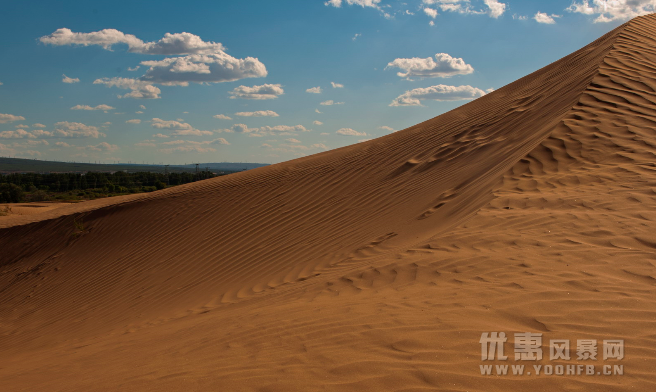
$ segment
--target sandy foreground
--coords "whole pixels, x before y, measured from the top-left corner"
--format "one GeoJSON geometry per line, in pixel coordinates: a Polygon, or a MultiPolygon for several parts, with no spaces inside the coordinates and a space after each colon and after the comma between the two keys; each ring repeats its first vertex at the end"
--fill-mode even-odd
{"type": "Polygon", "coordinates": [[[456,110],[382,138],[296,160],[156,192],[68,205],[37,214],[0,218],[0,391],[497,391],[654,391],[656,380],[656,16],[644,16],[631,21],[570,56],[456,110]],[[541,334],[542,360],[515,360],[516,333],[541,334]],[[481,334],[504,331],[506,360],[482,361],[481,334]],[[482,375],[480,365],[525,365],[524,375],[482,375]],[[551,339],[571,341],[571,359],[550,360],[551,339]],[[604,358],[603,340],[624,340],[623,359],[604,358]],[[593,374],[544,374],[557,366],[594,365],[593,374]],[[596,340],[596,360],[577,358],[577,340],[596,340]],[[615,374],[603,375],[606,364],[615,374]]]}

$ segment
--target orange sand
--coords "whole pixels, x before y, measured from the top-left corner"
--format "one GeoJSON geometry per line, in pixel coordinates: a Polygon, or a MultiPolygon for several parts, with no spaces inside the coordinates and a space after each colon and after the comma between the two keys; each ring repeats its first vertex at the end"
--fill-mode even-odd
{"type": "Polygon", "coordinates": [[[375,140],[287,162],[152,193],[80,203],[29,216],[0,218],[0,391],[506,391],[517,390],[574,391],[652,391],[656,389],[656,267],[656,15],[637,18],[569,56],[507,86],[439,117],[375,140]],[[539,364],[548,365],[548,339],[625,339],[625,358],[620,362],[600,360],[593,364],[624,364],[624,376],[481,376],[481,332],[507,332],[506,354],[512,356],[513,332],[543,333],[545,357],[539,364]]]}

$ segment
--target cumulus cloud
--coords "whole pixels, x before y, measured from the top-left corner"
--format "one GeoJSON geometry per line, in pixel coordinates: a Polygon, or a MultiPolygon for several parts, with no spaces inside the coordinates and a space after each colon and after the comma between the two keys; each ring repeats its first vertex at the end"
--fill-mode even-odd
{"type": "Polygon", "coordinates": [[[309,132],[310,130],[301,125],[289,126],[285,125],[271,126],[265,126],[257,128],[250,128],[245,124],[235,124],[229,129],[216,130],[216,132],[237,133],[247,134],[252,137],[276,136],[279,135],[294,135],[300,132],[309,132]]]}
{"type": "Polygon", "coordinates": [[[332,87],[335,88],[344,88],[344,85],[339,83],[331,82],[332,87]]]}
{"type": "Polygon", "coordinates": [[[94,146],[90,145],[86,146],[86,149],[93,151],[102,152],[112,152],[117,150],[120,148],[116,145],[113,145],[106,142],[102,142],[94,146]]]}
{"type": "Polygon", "coordinates": [[[554,19],[554,17],[560,17],[557,15],[548,15],[547,13],[543,13],[538,11],[535,15],[533,19],[535,19],[538,23],[549,24],[554,24],[556,23],[554,19]]]}
{"type": "Polygon", "coordinates": [[[426,58],[398,58],[388,64],[386,68],[398,68],[404,71],[396,73],[398,76],[410,80],[414,78],[424,78],[435,77],[448,78],[457,75],[466,75],[474,72],[474,68],[468,64],[461,58],[455,58],[445,53],[437,53],[434,59],[430,57],[426,58]]]}
{"type": "Polygon", "coordinates": [[[337,131],[336,130],[336,134],[344,136],[366,136],[368,135],[364,132],[359,132],[350,128],[342,128],[337,131]]]}
{"type": "Polygon", "coordinates": [[[493,18],[497,18],[504,14],[507,7],[507,4],[499,2],[498,0],[484,0],[481,2],[485,5],[485,9],[473,7],[470,0],[423,0],[423,4],[434,5],[438,7],[443,11],[456,12],[463,14],[486,14],[493,18]]]}
{"type": "Polygon", "coordinates": [[[38,129],[36,130],[31,131],[31,134],[35,136],[36,137],[52,137],[54,136],[54,132],[50,131],[46,131],[38,129]]]}
{"type": "Polygon", "coordinates": [[[87,105],[77,105],[73,107],[71,107],[71,110],[85,110],[89,111],[98,110],[102,110],[106,112],[109,110],[114,110],[115,108],[105,104],[101,104],[94,107],[87,105]]]}
{"type": "Polygon", "coordinates": [[[141,80],[153,83],[176,85],[186,85],[190,82],[201,83],[215,83],[235,81],[246,78],[263,77],[267,76],[266,67],[257,58],[249,57],[242,59],[237,59],[221,51],[216,53],[206,54],[197,54],[180,57],[172,57],[157,61],[142,61],[141,64],[150,67],[141,80]]]}
{"type": "Polygon", "coordinates": [[[6,123],[10,122],[19,121],[25,120],[26,119],[22,116],[18,116],[10,114],[4,114],[0,113],[0,123],[6,123]]]}
{"type": "Polygon", "coordinates": [[[327,106],[337,105],[341,105],[345,103],[343,102],[335,102],[332,100],[326,100],[328,101],[321,102],[320,105],[327,106]]]}
{"type": "Polygon", "coordinates": [[[29,126],[28,125],[20,124],[19,125],[15,125],[16,128],[29,128],[29,126]]]}
{"type": "Polygon", "coordinates": [[[324,124],[320,121],[316,120],[312,123],[315,125],[322,125],[324,124]]]}
{"type": "Polygon", "coordinates": [[[81,80],[78,78],[71,78],[63,74],[63,78],[61,82],[70,84],[79,82],[81,80]]]}
{"type": "Polygon", "coordinates": [[[235,113],[236,116],[249,117],[279,117],[279,114],[274,111],[269,110],[265,110],[263,111],[243,112],[239,112],[235,113]]]}
{"type": "Polygon", "coordinates": [[[430,8],[424,8],[423,10],[425,14],[432,18],[436,18],[436,17],[438,14],[437,10],[430,8]]]}
{"type": "Polygon", "coordinates": [[[378,128],[380,128],[380,129],[392,132],[395,132],[396,130],[388,126],[382,126],[378,128]]]}
{"type": "Polygon", "coordinates": [[[567,8],[568,11],[588,15],[596,15],[594,23],[609,22],[617,20],[627,20],[639,16],[651,13],[656,12],[656,1],[652,0],[614,0],[610,1],[602,0],[586,0],[582,1],[574,1],[571,6],[567,8]]]}
{"type": "Polygon", "coordinates": [[[156,133],[158,134],[154,134],[153,137],[162,138],[169,138],[169,136],[161,133],[156,133]]]}
{"type": "Polygon", "coordinates": [[[219,119],[228,120],[232,120],[232,118],[226,115],[220,114],[216,115],[215,115],[212,117],[219,119]]]}
{"type": "Polygon", "coordinates": [[[285,140],[291,143],[301,143],[301,141],[297,139],[293,138],[289,138],[285,140]]]}
{"type": "Polygon", "coordinates": [[[425,88],[417,88],[406,92],[395,99],[389,106],[422,106],[420,100],[452,101],[476,99],[486,94],[483,90],[468,85],[460,86],[450,86],[442,84],[425,88]]]}
{"type": "Polygon", "coordinates": [[[19,129],[15,130],[12,130],[0,132],[0,138],[5,139],[11,139],[32,138],[36,138],[36,136],[29,132],[24,130],[25,129],[19,129]]]}
{"type": "MultiPolygon", "coordinates": [[[[190,124],[177,121],[167,121],[157,118],[152,118],[152,127],[159,129],[165,129],[173,131],[171,135],[178,136],[197,136],[212,135],[214,132],[209,131],[194,129],[190,124]]],[[[155,135],[153,136],[160,137],[155,135]]]]}
{"type": "Polygon", "coordinates": [[[128,71],[137,71],[140,67],[141,66],[137,66],[133,67],[128,67],[128,71]]]}
{"type": "Polygon", "coordinates": [[[140,124],[141,122],[141,120],[139,119],[129,119],[131,120],[127,120],[126,123],[133,124],[140,124]]]}
{"type": "Polygon", "coordinates": [[[318,94],[322,92],[322,91],[321,87],[318,86],[316,87],[306,89],[307,94],[308,93],[311,93],[318,94]]]}
{"type": "Polygon", "coordinates": [[[103,84],[109,87],[114,87],[131,90],[130,92],[118,97],[121,98],[157,99],[161,97],[158,95],[162,92],[160,89],[147,82],[136,79],[115,77],[113,78],[106,78],[96,79],[92,84],[103,84]]]}
{"type": "Polygon", "coordinates": [[[274,99],[279,97],[277,96],[284,94],[284,90],[280,84],[264,84],[264,85],[248,87],[243,85],[235,88],[229,94],[233,95],[229,98],[234,99],[238,98],[245,99],[250,99],[259,100],[274,99]]]}
{"type": "Polygon", "coordinates": [[[56,130],[55,135],[59,137],[80,138],[88,137],[93,138],[105,137],[106,135],[98,130],[98,128],[94,126],[89,126],[82,123],[74,122],[63,121],[55,124],[55,128],[56,130]]]}
{"type": "Polygon", "coordinates": [[[46,126],[46,125],[38,123],[36,123],[32,125],[35,128],[45,128],[46,126]]]}
{"type": "Polygon", "coordinates": [[[350,5],[358,5],[362,7],[380,8],[378,4],[379,4],[381,0],[330,0],[325,2],[325,6],[332,6],[337,8],[341,7],[343,3],[350,5]]]}

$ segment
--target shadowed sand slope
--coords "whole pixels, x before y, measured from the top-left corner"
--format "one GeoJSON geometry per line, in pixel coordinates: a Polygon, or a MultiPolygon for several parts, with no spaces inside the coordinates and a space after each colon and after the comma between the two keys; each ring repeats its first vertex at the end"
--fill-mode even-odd
{"type": "Polygon", "coordinates": [[[639,17],[569,56],[465,106],[415,126],[375,140],[263,168],[139,196],[59,208],[48,215],[0,218],[0,341],[0,379],[15,390],[229,390],[244,391],[373,390],[506,390],[539,386],[559,390],[653,390],[656,384],[652,363],[656,357],[655,249],[656,185],[656,16],[639,17]],[[493,377],[480,375],[480,334],[487,331],[542,332],[549,339],[626,339],[626,375],[619,377],[493,377]]]}

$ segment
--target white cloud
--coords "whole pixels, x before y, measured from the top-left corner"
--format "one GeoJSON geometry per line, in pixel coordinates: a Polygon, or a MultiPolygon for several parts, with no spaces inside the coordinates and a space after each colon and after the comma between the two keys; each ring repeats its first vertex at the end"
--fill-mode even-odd
{"type": "Polygon", "coordinates": [[[364,142],[371,140],[374,140],[369,138],[367,139],[362,139],[358,140],[359,143],[364,142]]]}
{"type": "Polygon", "coordinates": [[[36,123],[32,125],[35,128],[45,128],[46,126],[46,125],[38,123],[36,123]]]}
{"type": "Polygon", "coordinates": [[[331,82],[332,87],[335,88],[344,88],[344,85],[339,83],[331,82]]]}
{"type": "Polygon", "coordinates": [[[301,143],[301,141],[297,139],[293,138],[289,138],[285,140],[291,143],[301,143]]]}
{"type": "Polygon", "coordinates": [[[360,33],[356,33],[352,38],[353,41],[357,40],[358,36],[359,37],[363,35],[360,33]]]}
{"type": "Polygon", "coordinates": [[[29,132],[24,130],[25,129],[19,129],[15,130],[12,130],[0,132],[0,138],[5,139],[13,139],[32,138],[36,138],[36,136],[29,132]]]}
{"type": "Polygon", "coordinates": [[[158,151],[163,153],[184,152],[206,153],[210,152],[214,152],[218,151],[214,148],[208,147],[202,147],[198,145],[186,145],[168,149],[159,149],[158,151]]]}
{"type": "Polygon", "coordinates": [[[75,33],[67,28],[60,28],[51,34],[40,38],[40,41],[45,44],[56,45],[79,45],[83,46],[98,45],[110,51],[112,46],[119,43],[127,44],[130,48],[135,47],[141,47],[144,43],[133,35],[123,33],[114,29],[105,29],[100,31],[88,33],[75,33]]]}
{"type": "MultiPolygon", "coordinates": [[[[159,129],[164,129],[173,130],[172,135],[177,136],[196,136],[211,135],[214,133],[210,131],[199,130],[194,128],[189,124],[177,121],[167,121],[157,118],[152,118],[152,127],[159,129]]],[[[159,137],[155,135],[153,136],[159,137]]]]}
{"type": "Polygon", "coordinates": [[[239,112],[235,113],[236,116],[249,117],[279,117],[279,114],[274,111],[268,110],[264,110],[266,111],[243,112],[239,112]]]}
{"type": "Polygon", "coordinates": [[[142,61],[141,64],[150,67],[141,80],[154,83],[173,85],[186,85],[190,82],[201,83],[215,83],[235,81],[246,78],[263,77],[267,76],[266,67],[257,58],[249,57],[242,59],[237,59],[221,51],[216,53],[206,54],[197,54],[180,57],[172,57],[157,61],[142,61]]]}
{"type": "Polygon", "coordinates": [[[165,142],[161,143],[164,145],[172,145],[185,144],[185,141],[183,140],[174,140],[165,142]]]}
{"type": "Polygon", "coordinates": [[[94,146],[90,145],[86,146],[86,149],[93,151],[102,152],[112,152],[117,150],[120,148],[116,145],[113,145],[106,142],[102,142],[97,145],[94,146]]]}
{"type": "Polygon", "coordinates": [[[135,114],[142,114],[145,112],[141,111],[136,111],[135,114]]]}
{"type": "Polygon", "coordinates": [[[54,132],[50,131],[46,131],[38,129],[31,131],[31,134],[35,136],[36,137],[52,137],[54,136],[54,132]]]}
{"type": "Polygon", "coordinates": [[[343,102],[335,102],[332,100],[326,100],[328,101],[321,102],[320,105],[327,106],[337,105],[341,105],[345,103],[343,102]]]}
{"type": "Polygon", "coordinates": [[[425,14],[432,18],[436,18],[436,17],[438,14],[437,10],[430,8],[424,8],[423,10],[425,14]]]}
{"type": "Polygon", "coordinates": [[[252,99],[259,100],[274,99],[279,97],[277,96],[284,94],[284,90],[280,84],[264,84],[264,85],[249,87],[243,85],[235,88],[229,94],[233,95],[229,98],[234,99],[238,98],[245,99],[252,99]]]}
{"type": "Polygon", "coordinates": [[[128,67],[128,71],[137,71],[140,67],[141,66],[137,66],[133,67],[128,67]]]}
{"type": "Polygon", "coordinates": [[[206,144],[217,144],[226,145],[230,145],[230,144],[226,139],[222,138],[218,138],[216,139],[215,139],[206,143],[204,142],[206,144]]]}
{"type": "Polygon", "coordinates": [[[350,128],[342,128],[337,131],[336,130],[336,134],[344,136],[366,136],[368,135],[364,132],[359,132],[354,130],[350,128]]]}
{"type": "Polygon", "coordinates": [[[324,132],[319,134],[322,136],[326,136],[331,134],[330,133],[324,132]]]}
{"type": "Polygon", "coordinates": [[[533,19],[535,19],[538,23],[549,24],[554,24],[556,23],[554,19],[554,17],[560,17],[557,15],[548,15],[547,13],[543,13],[538,11],[535,15],[533,19]]]}
{"type": "Polygon", "coordinates": [[[321,87],[317,86],[319,87],[315,87],[306,89],[307,94],[308,93],[311,93],[318,94],[322,92],[322,91],[321,87]]]}
{"type": "Polygon", "coordinates": [[[71,107],[71,110],[88,110],[86,111],[102,110],[106,112],[109,110],[114,110],[115,108],[105,104],[101,104],[94,107],[92,107],[88,105],[77,105],[73,107],[71,107]]]}
{"type": "Polygon", "coordinates": [[[65,142],[56,142],[55,145],[60,147],[69,148],[67,147],[71,147],[73,146],[65,142]]]}
{"type": "Polygon", "coordinates": [[[142,104],[139,106],[141,108],[139,109],[146,110],[146,106],[142,104]]]}
{"type": "Polygon", "coordinates": [[[438,85],[425,88],[417,88],[406,92],[395,99],[389,106],[422,106],[420,100],[451,101],[466,100],[478,98],[486,94],[483,90],[466,85],[462,86],[454,86],[442,85],[438,85]]]}
{"type": "Polygon", "coordinates": [[[94,126],[89,126],[82,123],[74,122],[63,121],[55,124],[56,136],[61,137],[79,138],[86,137],[97,138],[101,136],[103,137],[107,136],[103,133],[98,131],[98,128],[94,126]]]}
{"type": "Polygon", "coordinates": [[[312,123],[315,125],[322,125],[324,124],[320,121],[316,120],[312,123]]]}
{"type": "Polygon", "coordinates": [[[395,132],[396,130],[388,126],[382,126],[378,128],[380,128],[380,129],[392,132],[395,132]]]}
{"type": "Polygon", "coordinates": [[[486,14],[493,18],[497,18],[504,14],[507,7],[507,4],[499,2],[498,0],[482,0],[482,3],[485,5],[486,9],[472,7],[470,0],[423,0],[423,4],[435,5],[443,11],[450,12],[457,12],[463,14],[486,14]]]}
{"type": "Polygon", "coordinates": [[[493,18],[497,18],[502,15],[503,15],[507,6],[505,3],[502,3],[497,0],[484,0],[485,5],[488,7],[488,14],[493,18]]]}
{"type": "Polygon", "coordinates": [[[11,122],[24,120],[26,119],[22,116],[17,116],[9,114],[4,114],[0,113],[0,124],[2,123],[6,123],[11,122]]]}
{"type": "Polygon", "coordinates": [[[153,99],[160,98],[159,94],[162,93],[160,89],[147,82],[136,79],[115,77],[113,78],[108,78],[96,79],[92,84],[103,84],[109,87],[115,87],[123,89],[128,89],[133,91],[118,97],[120,98],[130,98],[153,99]]]}
{"type": "Polygon", "coordinates": [[[135,124],[140,124],[141,122],[141,120],[139,119],[130,119],[132,120],[127,120],[126,123],[135,124]]]}
{"type": "Polygon", "coordinates": [[[337,8],[341,7],[343,2],[349,5],[358,5],[362,7],[369,7],[379,9],[379,4],[381,0],[330,0],[323,3],[327,6],[332,6],[337,8]]]}
{"type": "Polygon", "coordinates": [[[162,134],[163,133],[157,133],[159,134],[154,134],[153,137],[162,138],[169,138],[170,136],[162,134]]]}
{"type": "Polygon", "coordinates": [[[70,84],[79,82],[81,80],[78,78],[71,78],[67,76],[64,73],[63,77],[62,82],[70,84]]]}
{"type": "Polygon", "coordinates": [[[220,114],[216,115],[213,116],[213,117],[218,119],[227,120],[232,120],[232,118],[226,115],[220,114]]]}
{"type": "Polygon", "coordinates": [[[28,125],[20,124],[19,125],[15,125],[16,128],[29,128],[29,126],[28,125]]]}
{"type": "Polygon", "coordinates": [[[216,132],[237,133],[247,134],[252,137],[258,137],[284,135],[294,135],[299,132],[309,132],[310,130],[301,125],[291,126],[284,125],[272,126],[265,126],[257,128],[250,128],[244,124],[234,124],[230,129],[216,130],[216,132]]]}
{"type": "Polygon", "coordinates": [[[317,109],[315,109],[315,112],[319,114],[323,113],[317,109]]]}
{"type": "Polygon", "coordinates": [[[431,20],[430,22],[429,20],[429,25],[432,26],[436,25],[435,24],[435,22],[431,20]]]}
{"type": "Polygon", "coordinates": [[[571,6],[567,8],[567,11],[589,15],[596,15],[595,23],[604,22],[609,22],[617,20],[627,20],[639,16],[651,13],[656,12],[656,1],[652,0],[613,0],[609,1],[603,0],[586,0],[578,2],[574,1],[571,6]]]}
{"type": "Polygon", "coordinates": [[[466,75],[474,72],[474,68],[470,65],[465,63],[462,58],[455,58],[445,53],[437,53],[434,61],[432,57],[424,58],[398,58],[388,64],[386,68],[399,68],[406,72],[398,72],[397,76],[411,80],[414,78],[424,78],[435,77],[448,78],[457,75],[466,75]]]}

